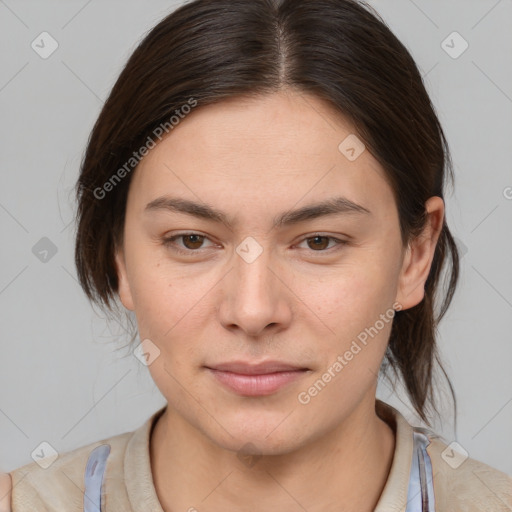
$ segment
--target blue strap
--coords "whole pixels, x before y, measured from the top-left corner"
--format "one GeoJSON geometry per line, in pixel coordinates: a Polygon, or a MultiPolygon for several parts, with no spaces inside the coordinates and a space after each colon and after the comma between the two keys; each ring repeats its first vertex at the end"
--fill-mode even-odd
{"type": "Polygon", "coordinates": [[[435,512],[435,504],[433,484],[433,474],[431,460],[425,448],[430,444],[429,439],[424,434],[415,431],[413,434],[414,442],[412,464],[407,496],[408,498],[406,512],[435,512]]]}
{"type": "Polygon", "coordinates": [[[84,482],[85,487],[84,492],[84,512],[101,512],[101,492],[104,474],[106,467],[106,462],[111,449],[110,445],[104,444],[95,448],[91,453],[88,459],[85,471],[84,482]]]}

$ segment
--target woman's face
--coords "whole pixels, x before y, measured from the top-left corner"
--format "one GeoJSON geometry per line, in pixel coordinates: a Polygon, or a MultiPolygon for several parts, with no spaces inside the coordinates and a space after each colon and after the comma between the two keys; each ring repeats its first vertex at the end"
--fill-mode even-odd
{"type": "Polygon", "coordinates": [[[144,349],[149,353],[149,371],[173,411],[218,446],[235,451],[250,442],[263,454],[285,453],[323,436],[341,424],[361,403],[374,404],[377,377],[390,332],[394,309],[406,309],[421,301],[432,250],[411,252],[402,249],[397,208],[382,168],[355,136],[352,126],[316,97],[284,92],[249,100],[233,99],[194,110],[141,161],[133,176],[127,202],[123,249],[116,254],[120,280],[119,295],[125,307],[135,312],[144,349]],[[276,373],[286,367],[254,366],[268,361],[291,366],[292,372],[276,373]],[[261,375],[240,376],[252,371],[261,375]]]}

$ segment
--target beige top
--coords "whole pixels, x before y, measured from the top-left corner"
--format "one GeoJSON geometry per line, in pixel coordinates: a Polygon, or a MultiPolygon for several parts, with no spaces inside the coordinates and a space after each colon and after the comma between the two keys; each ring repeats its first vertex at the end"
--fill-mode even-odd
{"type": "MultiPolygon", "coordinates": [[[[156,411],[138,430],[117,435],[62,454],[46,469],[42,469],[35,461],[11,472],[12,482],[12,512],[84,512],[84,475],[89,455],[94,448],[107,443],[111,446],[103,479],[101,512],[163,512],[156,493],[151,473],[149,445],[153,425],[166,408],[156,411]]],[[[431,461],[436,512],[512,512],[512,477],[472,458],[462,459],[432,432],[411,426],[398,410],[377,399],[376,404],[377,414],[393,428],[396,438],[394,457],[388,478],[374,512],[406,512],[408,499],[407,495],[413,456],[413,433],[418,432],[425,434],[430,442],[426,449],[431,461]]]]}

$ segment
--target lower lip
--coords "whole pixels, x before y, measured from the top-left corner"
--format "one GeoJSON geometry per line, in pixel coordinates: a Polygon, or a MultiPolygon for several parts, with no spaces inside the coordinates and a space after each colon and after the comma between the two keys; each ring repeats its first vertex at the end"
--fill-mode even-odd
{"type": "Polygon", "coordinates": [[[224,385],[233,391],[241,395],[248,396],[263,396],[272,394],[289,383],[298,379],[308,372],[307,370],[289,371],[278,372],[269,374],[253,375],[238,374],[231,372],[209,369],[212,374],[224,385]]]}

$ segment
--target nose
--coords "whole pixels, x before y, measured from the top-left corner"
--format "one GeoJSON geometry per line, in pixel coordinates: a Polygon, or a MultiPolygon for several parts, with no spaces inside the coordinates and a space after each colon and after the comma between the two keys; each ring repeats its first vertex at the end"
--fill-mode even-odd
{"type": "Polygon", "coordinates": [[[266,248],[254,260],[246,259],[237,253],[233,256],[234,268],[223,281],[224,285],[221,303],[218,311],[222,325],[229,330],[240,329],[249,336],[255,337],[274,334],[288,327],[292,318],[292,308],[290,302],[293,296],[282,269],[271,257],[271,251],[266,248]]]}

